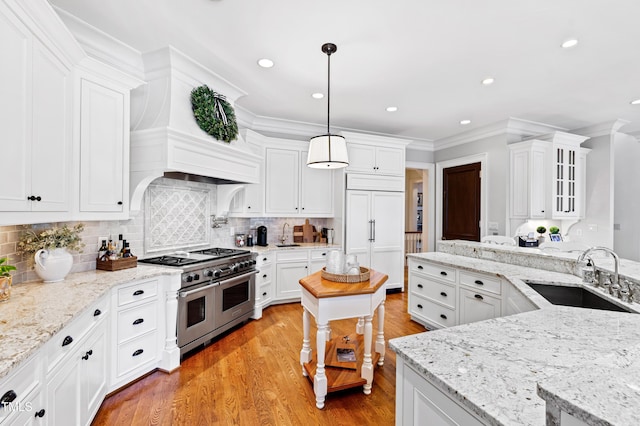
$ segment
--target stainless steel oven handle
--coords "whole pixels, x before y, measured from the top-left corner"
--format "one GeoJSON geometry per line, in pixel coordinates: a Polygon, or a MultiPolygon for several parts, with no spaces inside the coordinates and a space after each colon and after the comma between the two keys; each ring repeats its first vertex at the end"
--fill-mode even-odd
{"type": "Polygon", "coordinates": [[[203,291],[216,286],[219,285],[219,282],[215,282],[208,285],[191,290],[186,291],[182,291],[178,293],[180,297],[184,298],[189,296],[190,295],[203,291]]]}
{"type": "Polygon", "coordinates": [[[230,278],[219,282],[220,285],[222,286],[232,282],[239,282],[251,276],[252,275],[259,273],[259,271],[257,270],[253,270],[246,273],[236,276],[230,278]]]}

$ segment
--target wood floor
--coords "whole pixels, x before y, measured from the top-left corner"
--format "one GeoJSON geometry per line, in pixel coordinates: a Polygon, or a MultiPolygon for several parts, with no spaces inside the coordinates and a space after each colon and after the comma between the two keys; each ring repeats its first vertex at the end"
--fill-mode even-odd
{"type": "MultiPolygon", "coordinates": [[[[302,375],[299,357],[302,341],[302,309],[299,303],[270,306],[265,311],[261,320],[253,320],[221,337],[202,350],[184,360],[180,368],[171,374],[155,372],[106,399],[97,414],[93,425],[215,425],[393,425],[395,420],[395,353],[387,347],[384,365],[375,369],[372,393],[364,396],[361,387],[328,394],[322,411],[316,408],[312,382],[302,375]]],[[[387,294],[385,322],[385,339],[426,331],[423,327],[411,321],[407,313],[407,292],[396,292],[387,294]]],[[[331,322],[334,336],[354,333],[356,319],[331,322]]],[[[316,335],[312,320],[312,336],[316,335]]]]}

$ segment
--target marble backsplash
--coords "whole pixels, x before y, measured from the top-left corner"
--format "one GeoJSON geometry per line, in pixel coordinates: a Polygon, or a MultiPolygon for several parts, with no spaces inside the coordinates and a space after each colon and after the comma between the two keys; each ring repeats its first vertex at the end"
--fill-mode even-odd
{"type": "MultiPolygon", "coordinates": [[[[217,186],[208,184],[159,178],[150,185],[146,192],[142,210],[138,212],[132,212],[130,219],[121,221],[83,221],[85,229],[81,236],[85,246],[81,253],[74,253],[74,263],[71,272],[81,272],[95,269],[100,237],[110,237],[117,241],[120,234],[129,242],[132,253],[139,257],[163,254],[179,249],[190,250],[205,246],[218,247],[235,247],[235,233],[247,234],[255,231],[256,227],[263,225],[268,227],[268,244],[278,244],[284,227],[288,242],[293,242],[293,226],[304,224],[305,218],[229,218],[227,223],[218,228],[210,228],[210,214],[216,214],[217,186]]],[[[71,227],[79,222],[66,222],[29,225],[0,226],[0,257],[9,257],[9,263],[18,267],[13,276],[13,284],[39,279],[25,256],[16,254],[18,241],[26,229],[42,230],[66,224],[71,227]]],[[[319,230],[323,227],[332,227],[333,219],[310,219],[310,223],[319,230]]]]}

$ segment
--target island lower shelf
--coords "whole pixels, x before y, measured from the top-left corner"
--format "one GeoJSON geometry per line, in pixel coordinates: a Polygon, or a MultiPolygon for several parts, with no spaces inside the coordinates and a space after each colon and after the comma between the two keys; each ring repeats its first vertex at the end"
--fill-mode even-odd
{"type": "MultiPolygon", "coordinates": [[[[366,385],[367,381],[361,377],[361,369],[364,358],[364,339],[362,335],[353,334],[349,336],[351,342],[355,342],[356,350],[356,368],[352,369],[339,367],[334,367],[325,365],[325,374],[327,378],[327,393],[335,392],[354,387],[366,385]]],[[[328,341],[325,353],[325,363],[334,356],[336,349],[336,345],[342,341],[342,337],[337,337],[328,341]]],[[[313,358],[310,362],[302,364],[305,370],[309,379],[313,383],[317,367],[315,354],[313,358]]],[[[381,354],[372,351],[372,364],[376,366],[381,354]]]]}

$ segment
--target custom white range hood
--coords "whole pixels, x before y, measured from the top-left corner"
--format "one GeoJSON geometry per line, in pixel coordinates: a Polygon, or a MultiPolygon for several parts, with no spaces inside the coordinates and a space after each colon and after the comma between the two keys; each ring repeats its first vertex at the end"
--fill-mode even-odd
{"type": "Polygon", "coordinates": [[[146,84],[133,91],[131,95],[131,140],[130,156],[131,160],[130,179],[131,210],[140,210],[145,189],[154,179],[164,176],[189,180],[197,180],[203,177],[217,184],[259,183],[260,164],[261,158],[250,150],[240,135],[230,144],[214,139],[199,128],[193,116],[190,97],[192,89],[205,84],[215,91],[224,95],[231,105],[246,93],[170,46],[143,55],[146,84]]]}

